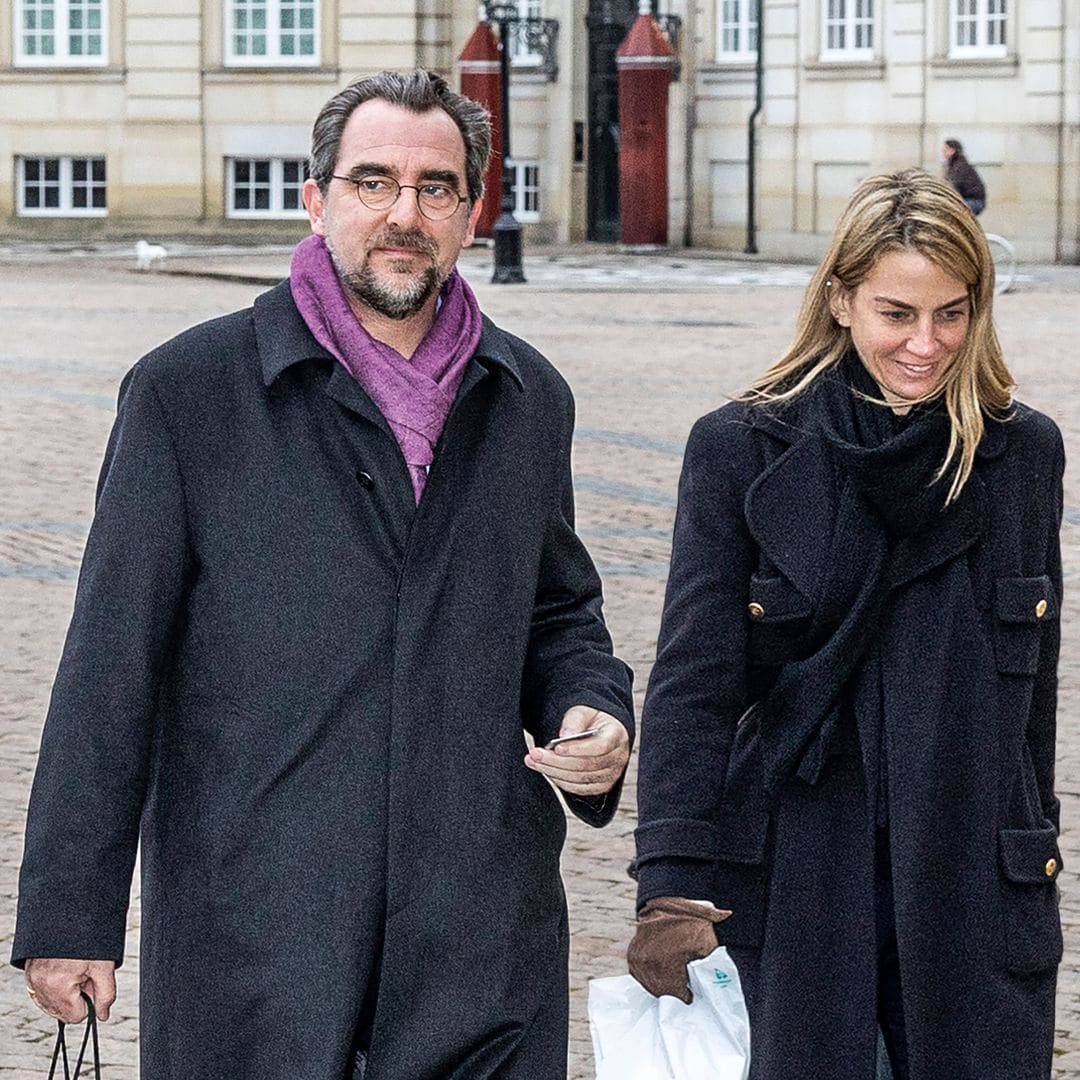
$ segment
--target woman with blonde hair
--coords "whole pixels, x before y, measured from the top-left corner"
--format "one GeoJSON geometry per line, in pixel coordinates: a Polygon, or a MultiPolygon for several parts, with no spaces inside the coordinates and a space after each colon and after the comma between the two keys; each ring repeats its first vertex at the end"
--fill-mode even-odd
{"type": "Polygon", "coordinates": [[[1061,867],[1053,776],[1061,578],[1059,544],[1064,453],[1054,422],[1017,402],[992,321],[993,266],[981,228],[952,187],[923,173],[912,171],[865,179],[853,194],[804,299],[793,346],[742,397],[697,421],[687,444],[662,629],[643,714],[637,834],[638,928],[629,950],[630,969],[649,991],[688,999],[685,963],[726,943],[740,970],[752,1021],[752,1080],[871,1080],[880,1028],[896,1080],[1047,1080],[1051,1066],[1056,968],[1063,950],[1055,883],[1061,867]]]}

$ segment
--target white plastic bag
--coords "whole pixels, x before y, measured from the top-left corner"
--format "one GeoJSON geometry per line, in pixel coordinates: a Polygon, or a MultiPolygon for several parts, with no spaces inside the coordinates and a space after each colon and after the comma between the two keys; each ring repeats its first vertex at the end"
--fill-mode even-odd
{"type": "Polygon", "coordinates": [[[652,997],[631,975],[590,980],[588,1007],[598,1080],[747,1080],[750,1061],[750,1038],[749,1021],[738,971],[723,945],[708,956],[688,965],[688,980],[695,1000],[688,1006],[672,996],[652,997]]]}

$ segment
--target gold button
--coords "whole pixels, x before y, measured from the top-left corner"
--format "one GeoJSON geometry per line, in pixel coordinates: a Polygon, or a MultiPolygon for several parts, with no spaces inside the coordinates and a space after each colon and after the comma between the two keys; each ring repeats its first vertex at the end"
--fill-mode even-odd
{"type": "Polygon", "coordinates": [[[751,618],[758,619],[762,618],[766,612],[760,603],[752,602],[748,605],[748,611],[751,618]]]}
{"type": "Polygon", "coordinates": [[[1045,873],[1047,877],[1053,877],[1057,871],[1058,867],[1058,861],[1054,858],[1050,858],[1045,865],[1045,873]]]}
{"type": "Polygon", "coordinates": [[[1036,604],[1034,610],[1036,618],[1041,619],[1045,614],[1048,608],[1048,605],[1046,599],[1040,599],[1036,604]]]}

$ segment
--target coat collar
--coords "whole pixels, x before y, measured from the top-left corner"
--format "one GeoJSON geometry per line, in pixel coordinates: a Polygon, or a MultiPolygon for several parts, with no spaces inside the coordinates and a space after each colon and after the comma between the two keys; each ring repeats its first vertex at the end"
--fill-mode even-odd
{"type": "MultiPolygon", "coordinates": [[[[816,600],[824,577],[823,558],[830,552],[838,499],[838,478],[823,440],[807,433],[805,405],[798,400],[780,410],[749,406],[749,423],[788,445],[751,484],[745,499],[745,515],[750,533],[771,563],[809,600],[816,600]]],[[[958,501],[918,537],[897,543],[890,560],[889,585],[900,586],[961,555],[981,537],[988,520],[987,493],[976,465],[958,501]]],[[[990,421],[976,457],[994,458],[1003,451],[1008,438],[1007,423],[990,421]]]]}
{"type": "Polygon", "coordinates": [[[261,363],[264,386],[269,387],[289,367],[302,361],[315,359],[332,361],[333,357],[315,340],[293,301],[289,282],[287,278],[273,288],[257,297],[253,307],[255,336],[261,363]]]}
{"type": "MultiPolygon", "coordinates": [[[[254,326],[264,385],[268,387],[289,367],[306,360],[334,360],[331,356],[314,338],[293,301],[289,281],[285,280],[256,298],[254,305],[254,326]]],[[[525,388],[519,361],[511,346],[508,335],[483,315],[482,333],[474,358],[487,368],[502,368],[508,372],[520,391],[525,388]]],[[[470,388],[485,372],[475,370],[476,365],[468,365],[461,391],[470,388]]]]}

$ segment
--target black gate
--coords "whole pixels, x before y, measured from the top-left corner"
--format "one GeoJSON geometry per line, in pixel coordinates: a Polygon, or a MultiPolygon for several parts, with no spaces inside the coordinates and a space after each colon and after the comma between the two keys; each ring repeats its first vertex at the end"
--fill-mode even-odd
{"type": "Polygon", "coordinates": [[[587,239],[595,241],[616,242],[619,238],[619,158],[618,81],[615,54],[637,15],[638,7],[636,0],[590,0],[586,22],[588,33],[588,123],[587,239]]]}

